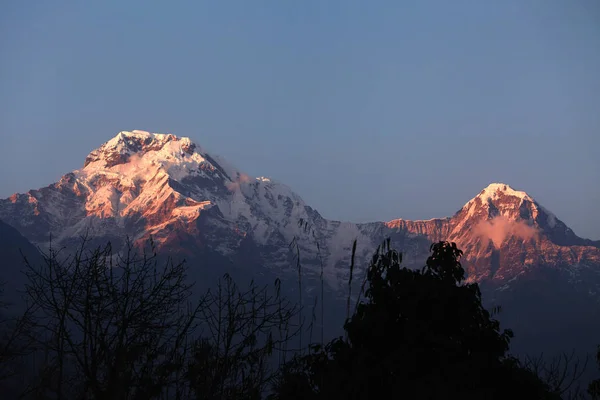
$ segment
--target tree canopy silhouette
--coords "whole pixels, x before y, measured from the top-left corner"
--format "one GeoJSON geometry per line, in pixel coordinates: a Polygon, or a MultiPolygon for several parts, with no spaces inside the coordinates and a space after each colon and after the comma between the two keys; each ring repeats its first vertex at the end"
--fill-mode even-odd
{"type": "Polygon", "coordinates": [[[454,243],[441,242],[431,245],[432,253],[421,270],[412,270],[401,266],[402,254],[391,248],[389,238],[376,252],[367,270],[365,299],[358,302],[353,315],[343,324],[347,337],[334,339],[325,346],[313,345],[311,354],[296,357],[284,367],[281,375],[274,388],[273,398],[284,399],[302,398],[307,399],[334,398],[357,399],[377,398],[382,395],[423,399],[445,398],[482,399],[510,398],[516,396],[524,398],[561,398],[550,392],[547,386],[529,370],[521,366],[518,360],[507,355],[512,334],[510,330],[501,331],[499,323],[482,305],[481,293],[476,283],[465,283],[465,272],[459,260],[462,253],[454,243]]]}

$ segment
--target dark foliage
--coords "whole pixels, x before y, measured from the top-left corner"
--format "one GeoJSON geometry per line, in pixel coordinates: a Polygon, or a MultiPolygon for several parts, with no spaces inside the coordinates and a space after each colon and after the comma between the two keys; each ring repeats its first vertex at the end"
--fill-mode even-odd
{"type": "MultiPolygon", "coordinates": [[[[593,400],[599,400],[600,398],[600,378],[598,378],[590,383],[588,389],[588,393],[591,395],[593,400]]],[[[600,367],[600,346],[598,346],[596,357],[598,365],[599,369],[600,367]]]]}
{"type": "Polygon", "coordinates": [[[550,358],[546,357],[542,354],[536,357],[525,356],[522,365],[528,369],[541,379],[549,387],[552,392],[559,394],[561,398],[570,400],[581,399],[585,399],[581,384],[582,377],[586,371],[588,361],[588,357],[580,358],[574,351],[570,353],[563,353],[557,356],[550,358]]]}
{"type": "Polygon", "coordinates": [[[84,239],[79,249],[73,255],[61,256],[61,251],[50,248],[40,265],[27,263],[26,310],[22,316],[4,320],[0,332],[0,379],[2,398],[61,399],[224,399],[228,398],[259,399],[270,385],[278,364],[277,357],[286,352],[285,344],[298,330],[290,322],[298,310],[281,297],[278,281],[274,293],[266,286],[260,287],[251,282],[247,290],[241,290],[227,274],[214,290],[195,295],[184,263],[175,263],[170,258],[161,263],[150,240],[150,253],[140,253],[130,243],[121,254],[114,254],[110,245],[89,250],[84,239]]]}
{"type": "Polygon", "coordinates": [[[286,344],[297,332],[299,328],[291,326],[290,322],[298,310],[282,299],[279,294],[279,282],[275,283],[277,289],[274,294],[269,292],[266,287],[257,287],[253,285],[246,291],[240,290],[227,274],[223,281],[219,281],[216,290],[206,293],[200,312],[203,330],[202,338],[196,341],[192,350],[193,358],[189,361],[185,374],[185,378],[190,387],[193,398],[202,399],[226,399],[257,400],[261,399],[276,372],[275,357],[286,353],[286,344]]]}
{"type": "Polygon", "coordinates": [[[285,366],[275,388],[274,399],[317,399],[326,398],[367,399],[394,394],[398,397],[425,399],[452,398],[473,399],[538,398],[558,398],[529,370],[521,366],[518,360],[507,355],[512,331],[500,331],[499,324],[482,305],[478,284],[464,284],[465,273],[459,261],[462,252],[454,243],[440,242],[431,246],[432,253],[423,269],[416,271],[401,267],[401,254],[390,248],[389,239],[375,254],[368,269],[365,299],[358,304],[353,315],[345,323],[346,338],[337,338],[324,346],[314,345],[310,354],[297,357],[285,366]]]}

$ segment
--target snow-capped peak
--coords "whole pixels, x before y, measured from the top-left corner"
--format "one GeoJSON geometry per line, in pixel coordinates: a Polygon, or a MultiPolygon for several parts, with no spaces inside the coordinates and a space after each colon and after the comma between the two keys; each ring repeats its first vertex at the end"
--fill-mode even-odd
{"type": "Polygon", "coordinates": [[[178,154],[183,158],[186,154],[193,155],[195,150],[202,151],[188,137],[178,137],[172,134],[150,133],[145,131],[135,130],[133,131],[121,131],[114,137],[89,154],[86,158],[84,168],[93,163],[96,168],[101,166],[108,168],[120,164],[128,162],[131,157],[135,155],[140,156],[150,152],[158,152],[157,156],[169,157],[167,156],[178,154]]]}
{"type": "Polygon", "coordinates": [[[530,215],[536,219],[539,212],[538,206],[534,199],[525,192],[516,190],[507,184],[503,183],[491,183],[478,194],[463,206],[459,212],[466,212],[466,218],[482,214],[490,218],[497,214],[512,218],[518,217],[521,213],[520,208],[525,202],[530,210],[530,215]]]}
{"type": "Polygon", "coordinates": [[[526,192],[514,190],[513,188],[506,184],[502,183],[492,183],[482,190],[477,197],[481,199],[484,204],[491,200],[497,200],[501,196],[510,196],[518,198],[522,200],[534,201],[526,192]]]}
{"type": "Polygon", "coordinates": [[[503,183],[492,183],[485,188],[476,196],[464,205],[459,213],[466,217],[465,220],[474,217],[488,219],[493,219],[497,217],[501,217],[511,221],[522,220],[526,220],[531,224],[538,226],[545,230],[553,230],[557,228],[560,231],[568,229],[554,214],[542,206],[524,191],[515,190],[507,184],[503,183]]]}
{"type": "MultiPolygon", "coordinates": [[[[136,212],[145,216],[156,215],[159,208],[166,204],[171,208],[192,207],[194,214],[200,206],[202,210],[215,205],[226,220],[237,223],[239,228],[263,232],[254,238],[259,243],[267,239],[277,229],[274,221],[307,219],[304,201],[287,186],[266,177],[251,177],[239,171],[222,158],[210,155],[186,137],[135,130],[121,132],[88,155],[83,169],[72,172],[74,177],[87,193],[86,206],[87,215],[114,216],[126,216],[136,212]]],[[[169,219],[167,215],[162,215],[162,220],[169,219]]]]}
{"type": "Polygon", "coordinates": [[[517,199],[519,206],[523,201],[527,201],[531,203],[535,203],[534,199],[525,192],[516,190],[507,184],[501,183],[491,183],[476,196],[464,205],[463,209],[471,209],[478,204],[484,205],[492,204],[502,199],[508,198],[517,199]]]}
{"type": "Polygon", "coordinates": [[[187,137],[178,137],[172,134],[150,133],[145,131],[135,130],[120,132],[114,137],[89,154],[86,158],[84,168],[75,172],[76,176],[89,178],[94,175],[99,174],[117,175],[119,179],[141,179],[145,181],[158,174],[166,175],[177,181],[189,175],[219,173],[217,166],[210,162],[200,148],[187,137]]]}

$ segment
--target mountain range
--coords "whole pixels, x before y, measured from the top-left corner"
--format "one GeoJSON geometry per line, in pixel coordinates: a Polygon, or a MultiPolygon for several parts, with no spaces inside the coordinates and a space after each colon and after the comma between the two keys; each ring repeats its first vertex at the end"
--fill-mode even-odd
{"type": "Polygon", "coordinates": [[[116,250],[124,248],[126,236],[141,247],[151,236],[161,252],[182,257],[198,264],[197,277],[207,282],[230,268],[247,277],[269,280],[277,276],[285,282],[294,282],[298,275],[296,256],[300,261],[304,289],[309,293],[317,293],[322,272],[329,295],[342,298],[347,291],[352,244],[356,238],[356,276],[361,276],[376,247],[386,238],[390,238],[394,247],[403,252],[405,263],[411,267],[423,267],[432,241],[453,240],[464,252],[463,263],[469,280],[480,283],[488,304],[501,304],[504,309],[500,319],[514,329],[522,350],[537,351],[564,341],[564,347],[593,346],[600,340],[600,242],[579,237],[556,216],[527,194],[502,183],[491,183],[450,217],[415,221],[400,219],[384,222],[358,223],[327,220],[286,185],[264,177],[250,177],[186,137],[135,130],[121,132],[88,155],[81,168],[66,174],[57,183],[0,200],[0,219],[14,228],[29,241],[43,250],[51,244],[71,248],[79,243],[81,236],[87,236],[91,244],[103,244],[110,240],[116,250]]]}

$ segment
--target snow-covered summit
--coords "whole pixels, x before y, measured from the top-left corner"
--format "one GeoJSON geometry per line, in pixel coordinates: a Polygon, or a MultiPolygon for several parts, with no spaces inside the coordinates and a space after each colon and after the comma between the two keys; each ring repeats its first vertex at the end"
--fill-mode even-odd
{"type": "MultiPolygon", "coordinates": [[[[231,180],[225,171],[207,154],[187,137],[180,137],[170,134],[151,133],[143,131],[121,131],[114,137],[89,154],[82,169],[74,171],[73,175],[78,183],[86,188],[87,196],[86,206],[88,213],[98,214],[94,210],[106,210],[106,204],[115,203],[109,215],[121,215],[132,206],[138,211],[142,210],[152,198],[157,201],[170,195],[183,198],[194,197],[172,187],[178,183],[192,179],[202,179],[208,182],[218,182],[223,184],[231,180]],[[118,208],[119,212],[114,211],[118,208]]],[[[202,202],[213,199],[194,198],[193,200],[202,202]]]]}
{"type": "Polygon", "coordinates": [[[477,197],[481,199],[483,202],[487,202],[491,200],[497,200],[501,196],[510,196],[518,198],[522,200],[535,201],[525,192],[516,190],[507,184],[503,183],[492,183],[482,190],[477,197]]]}
{"type": "MultiPolygon", "coordinates": [[[[512,217],[517,216],[520,208],[524,205],[529,208],[534,217],[537,217],[539,206],[535,200],[525,192],[513,189],[510,185],[503,183],[491,183],[478,194],[464,205],[458,213],[466,212],[467,218],[478,214],[485,209],[487,214],[491,210],[495,210],[500,214],[506,216],[513,213],[512,217]]],[[[493,217],[493,212],[488,216],[493,217]]]]}
{"type": "Polygon", "coordinates": [[[537,230],[545,232],[551,238],[554,243],[562,245],[589,244],[593,242],[577,237],[571,229],[554,214],[524,191],[516,190],[507,184],[503,183],[492,183],[485,188],[476,196],[464,205],[456,214],[456,225],[453,231],[458,232],[464,228],[485,220],[495,220],[499,218],[505,221],[520,221],[537,230]],[[468,222],[472,220],[476,222],[468,222]]]}
{"type": "Polygon", "coordinates": [[[207,153],[202,147],[195,143],[188,137],[181,137],[171,134],[135,130],[131,131],[122,131],[93,151],[86,158],[83,168],[74,172],[76,177],[88,180],[95,175],[111,176],[116,179],[123,180],[147,181],[155,176],[166,176],[174,181],[180,182],[188,178],[203,177],[211,180],[218,179],[225,185],[232,183],[245,182],[252,179],[220,157],[207,153]]]}
{"type": "Polygon", "coordinates": [[[116,165],[128,162],[134,156],[142,157],[150,153],[156,159],[168,159],[181,160],[185,159],[185,155],[193,156],[195,152],[202,153],[201,149],[187,137],[178,137],[172,134],[150,133],[145,131],[136,130],[132,131],[121,131],[114,137],[100,146],[98,149],[92,151],[86,158],[84,169],[93,163],[92,168],[109,168],[116,165]]]}
{"type": "Polygon", "coordinates": [[[135,130],[120,132],[88,155],[82,168],[66,175],[58,184],[81,197],[84,219],[94,216],[103,220],[114,218],[119,225],[126,226],[130,221],[140,217],[146,221],[144,231],[157,233],[168,225],[183,221],[187,224],[194,224],[201,212],[214,207],[213,213],[221,226],[230,225],[243,236],[250,232],[257,243],[267,244],[274,235],[289,241],[301,229],[296,221],[310,217],[303,199],[286,185],[265,177],[251,177],[243,173],[219,156],[211,155],[189,138],[169,134],[135,130]],[[283,224],[287,227],[283,230],[279,224],[283,224]]]}

